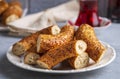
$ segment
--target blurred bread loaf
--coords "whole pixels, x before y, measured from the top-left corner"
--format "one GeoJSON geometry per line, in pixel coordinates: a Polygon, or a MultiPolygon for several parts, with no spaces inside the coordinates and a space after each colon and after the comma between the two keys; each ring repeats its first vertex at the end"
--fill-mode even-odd
{"type": "Polygon", "coordinates": [[[8,7],[8,3],[4,0],[0,0],[0,16],[8,7]]]}
{"type": "Polygon", "coordinates": [[[18,19],[22,16],[22,12],[23,12],[20,2],[16,1],[13,1],[9,3],[9,7],[3,12],[2,17],[2,21],[5,25],[6,24],[10,22],[14,21],[18,19]]]}
{"type": "Polygon", "coordinates": [[[45,28],[41,30],[26,37],[22,39],[18,42],[13,45],[12,51],[15,55],[19,55],[18,56],[23,54],[24,53],[33,46],[36,46],[36,44],[39,34],[53,34],[54,35],[59,33],[60,32],[60,28],[58,26],[54,25],[52,26],[51,26],[47,28],[45,28]]]}
{"type": "Polygon", "coordinates": [[[15,0],[14,0],[10,2],[9,1],[9,6],[15,6],[22,7],[21,3],[19,1],[15,0]]]}
{"type": "Polygon", "coordinates": [[[86,51],[91,59],[92,59],[96,62],[98,62],[102,57],[105,51],[105,48],[98,39],[95,34],[93,27],[89,26],[91,25],[86,24],[82,24],[78,29],[75,36],[76,40],[80,40],[80,39],[85,41],[87,44],[87,50],[86,51]]]}

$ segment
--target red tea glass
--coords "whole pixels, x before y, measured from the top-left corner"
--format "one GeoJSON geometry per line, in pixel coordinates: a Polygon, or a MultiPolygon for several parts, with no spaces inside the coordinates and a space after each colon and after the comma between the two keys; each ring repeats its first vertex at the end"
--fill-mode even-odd
{"type": "Polygon", "coordinates": [[[99,26],[99,22],[98,11],[98,1],[96,0],[78,0],[78,1],[80,5],[80,11],[77,19],[75,23],[75,25],[80,26],[82,24],[86,23],[94,27],[99,26]]]}

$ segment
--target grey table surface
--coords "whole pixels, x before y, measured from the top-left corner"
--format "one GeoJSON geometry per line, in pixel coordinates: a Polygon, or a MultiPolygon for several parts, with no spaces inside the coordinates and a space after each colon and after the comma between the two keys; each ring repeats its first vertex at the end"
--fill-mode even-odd
{"type": "Polygon", "coordinates": [[[110,27],[104,30],[100,30],[102,31],[100,33],[99,31],[98,38],[101,40],[108,43],[109,44],[115,48],[117,54],[116,58],[112,63],[107,66],[103,68],[87,72],[82,73],[68,74],[51,74],[36,72],[23,69],[20,68],[15,66],[8,61],[6,55],[7,51],[11,45],[15,43],[16,42],[22,38],[20,37],[16,37],[10,36],[5,32],[0,32],[0,79],[119,79],[120,75],[119,76],[120,72],[120,61],[119,63],[120,59],[120,24],[117,24],[113,23],[110,27]]]}
{"type": "MultiPolygon", "coordinates": [[[[120,68],[120,53],[119,55],[120,49],[120,24],[114,24],[114,23],[107,29],[103,30],[98,34],[98,38],[103,41],[108,43],[115,48],[117,54],[116,58],[112,63],[105,67],[97,70],[81,73],[69,74],[51,74],[36,72],[31,71],[23,69],[20,68],[15,66],[8,61],[6,55],[8,49],[10,49],[8,48],[23,37],[19,37],[9,36],[7,32],[0,32],[0,79],[119,79],[120,70],[119,66],[120,68]]],[[[35,8],[36,7],[43,6],[39,8],[39,10],[43,10],[49,8],[47,7],[52,7],[59,4],[57,3],[63,3],[67,1],[68,0],[60,0],[57,2],[53,2],[56,0],[50,0],[50,2],[46,3],[48,0],[38,0],[43,2],[40,2],[42,3],[36,5],[34,2],[36,0],[31,0],[31,3],[33,3],[33,9],[31,8],[32,9],[31,13],[37,12],[35,8]],[[43,4],[44,3],[46,4],[43,4]]]]}

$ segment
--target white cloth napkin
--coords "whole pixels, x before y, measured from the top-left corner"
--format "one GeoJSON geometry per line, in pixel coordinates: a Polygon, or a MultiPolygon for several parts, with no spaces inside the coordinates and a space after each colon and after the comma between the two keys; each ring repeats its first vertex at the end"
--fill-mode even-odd
{"type": "Polygon", "coordinates": [[[79,11],[79,5],[77,1],[78,0],[72,0],[68,2],[57,6],[46,10],[45,11],[41,11],[41,12],[29,15],[22,18],[13,22],[9,23],[8,22],[9,28],[10,30],[14,32],[20,32],[24,34],[25,33],[33,33],[37,31],[47,27],[51,25],[58,23],[56,22],[66,21],[73,18],[77,16],[79,11]]]}

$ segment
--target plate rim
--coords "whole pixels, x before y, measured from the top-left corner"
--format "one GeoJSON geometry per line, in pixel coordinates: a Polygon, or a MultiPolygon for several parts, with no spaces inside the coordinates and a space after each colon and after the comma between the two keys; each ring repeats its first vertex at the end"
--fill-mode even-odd
{"type": "Polygon", "coordinates": [[[113,55],[111,59],[109,61],[102,65],[92,68],[88,69],[90,68],[86,69],[84,68],[76,70],[75,69],[67,70],[51,70],[39,68],[40,69],[36,68],[33,67],[31,68],[28,68],[31,67],[31,66],[23,63],[23,62],[20,64],[13,61],[9,58],[10,53],[13,53],[11,52],[12,46],[10,46],[6,54],[8,61],[14,65],[20,68],[27,70],[39,72],[48,73],[53,73],[62,74],[75,73],[87,72],[90,71],[102,68],[110,64],[116,57],[116,52],[114,48],[105,42],[101,41],[102,43],[112,50],[113,55]],[[27,66],[29,66],[27,67],[22,66],[23,64],[27,66]]]}

